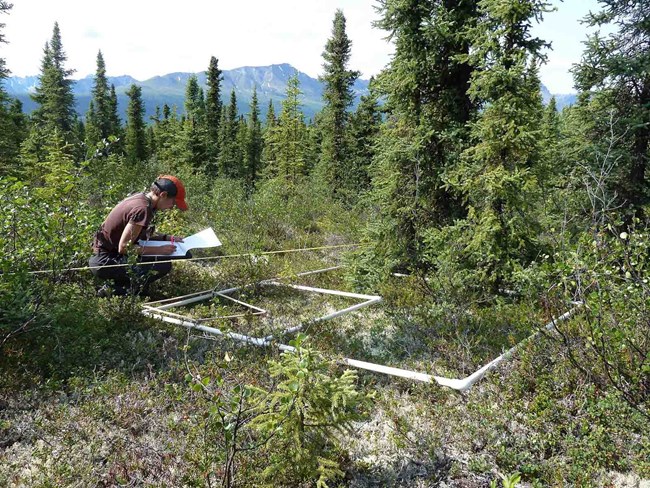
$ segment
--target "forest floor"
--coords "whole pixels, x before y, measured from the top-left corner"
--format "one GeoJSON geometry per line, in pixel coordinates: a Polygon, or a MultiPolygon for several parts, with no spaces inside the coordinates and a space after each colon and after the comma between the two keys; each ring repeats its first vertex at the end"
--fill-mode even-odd
{"type": "MultiPolygon", "coordinates": [[[[114,328],[95,330],[78,337],[75,351],[50,350],[50,364],[20,368],[3,375],[0,392],[0,486],[182,486],[205,485],[206,474],[219,458],[204,421],[210,402],[189,388],[186,376],[191,369],[209,377],[217,371],[240,383],[266,383],[267,361],[279,355],[273,348],[255,348],[140,316],[140,302],[122,298],[100,299],[88,297],[96,313],[108,319],[120,317],[114,328]],[[47,377],[45,369],[65,366],[65,373],[47,377]],[[222,366],[225,356],[230,358],[226,372],[222,366]]],[[[650,487],[650,462],[643,458],[650,444],[641,419],[632,414],[621,416],[626,422],[600,422],[615,404],[606,396],[597,398],[586,384],[553,384],[552,369],[559,366],[552,354],[559,354],[552,340],[543,337],[528,347],[528,354],[503,363],[470,390],[462,394],[440,386],[359,371],[358,389],[374,395],[367,417],[339,436],[341,465],[346,475],[336,486],[364,487],[486,487],[501,474],[523,473],[523,486],[585,486],[650,487]],[[548,367],[548,390],[540,394],[539,378],[530,377],[548,367]],[[593,456],[613,458],[599,463],[612,468],[587,469],[593,456]],[[616,471],[620,466],[629,467],[624,474],[616,471]],[[544,357],[546,364],[530,364],[544,357]]],[[[310,344],[330,357],[348,357],[443,376],[464,377],[531,332],[516,326],[494,334],[499,344],[488,347],[469,334],[455,333],[456,346],[445,345],[450,337],[430,326],[418,327],[413,316],[398,312],[380,303],[325,322],[309,324],[310,319],[355,304],[353,299],[266,286],[248,289],[233,296],[270,311],[270,318],[248,317],[210,326],[258,336],[273,334],[286,343],[291,337],[277,335],[279,330],[305,322],[310,344]]],[[[301,278],[285,272],[284,281],[340,290],[347,289],[340,270],[301,278]]],[[[183,313],[204,317],[235,312],[239,307],[217,299],[185,309],[183,313]]],[[[245,474],[261,461],[242,457],[236,482],[242,486],[256,486],[245,474]]],[[[222,272],[206,272],[202,282],[186,283],[180,294],[201,289],[222,272]]],[[[316,260],[303,263],[303,271],[333,264],[316,260]]]]}

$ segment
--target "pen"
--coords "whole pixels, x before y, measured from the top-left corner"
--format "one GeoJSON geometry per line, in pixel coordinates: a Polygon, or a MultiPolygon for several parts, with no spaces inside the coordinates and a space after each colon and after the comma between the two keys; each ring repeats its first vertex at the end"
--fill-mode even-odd
{"type": "Polygon", "coordinates": [[[170,240],[172,245],[174,245],[174,239],[175,241],[174,235],[171,235],[170,240]]]}

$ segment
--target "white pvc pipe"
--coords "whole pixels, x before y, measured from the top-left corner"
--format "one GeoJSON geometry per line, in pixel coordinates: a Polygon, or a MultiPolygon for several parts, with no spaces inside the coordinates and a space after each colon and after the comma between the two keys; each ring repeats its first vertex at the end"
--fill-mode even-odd
{"type": "MultiPolygon", "coordinates": [[[[439,384],[462,392],[466,391],[504,360],[508,359],[519,347],[539,335],[538,331],[516,345],[509,350],[464,379],[456,379],[437,376],[356,360],[349,358],[343,358],[341,362],[353,367],[389,375],[430,383],[434,381],[439,384]]],[[[158,314],[146,309],[142,314],[171,323],[217,335],[225,336],[238,341],[255,345],[261,347],[273,344],[268,338],[258,338],[230,332],[225,333],[215,328],[199,325],[188,320],[180,320],[158,314]]],[[[544,329],[549,330],[554,328],[556,322],[569,318],[579,308],[576,307],[546,325],[544,329]]],[[[276,347],[283,351],[295,352],[295,347],[277,343],[276,347]]]]}
{"type": "MultiPolygon", "coordinates": [[[[520,342],[507,351],[465,378],[461,379],[447,378],[346,358],[341,361],[350,366],[389,375],[411,379],[424,382],[435,382],[439,384],[462,392],[466,391],[493,369],[509,357],[524,344],[535,338],[540,332],[538,331],[520,342]]],[[[156,307],[146,304],[142,314],[172,323],[218,335],[226,336],[235,340],[252,344],[260,347],[270,345],[273,336],[258,338],[230,332],[224,333],[218,329],[200,325],[188,320],[161,315],[165,309],[198,301],[215,296],[233,292],[249,285],[241,287],[236,287],[218,292],[212,291],[192,298],[175,303],[163,305],[156,307]]],[[[272,280],[267,280],[259,283],[273,285],[286,286],[296,289],[334,295],[366,299],[366,301],[316,319],[312,323],[331,319],[352,311],[382,301],[381,297],[297,285],[285,284],[272,280]]],[[[546,324],[545,329],[550,330],[554,328],[556,322],[568,319],[583,303],[575,302],[576,307],[546,324]]],[[[335,267],[301,273],[296,276],[303,276],[331,270],[339,268],[335,267]]],[[[299,331],[305,326],[301,324],[281,332],[284,334],[299,331]]],[[[296,351],[293,347],[277,343],[278,348],[283,351],[296,351]]]]}
{"type": "Polygon", "coordinates": [[[220,292],[214,292],[215,296],[219,296],[225,299],[229,300],[246,307],[256,310],[261,313],[266,314],[267,310],[263,309],[247,303],[228,296],[220,292]]]}
{"type": "Polygon", "coordinates": [[[386,366],[348,358],[343,358],[342,362],[350,366],[357,368],[394,376],[425,382],[431,382],[431,376],[427,374],[386,366]]]}
{"type": "Polygon", "coordinates": [[[327,294],[340,296],[352,298],[356,298],[368,300],[372,300],[380,297],[373,295],[367,295],[342,291],[325,289],[300,285],[288,284],[281,283],[277,282],[266,282],[269,284],[289,287],[294,289],[313,292],[323,294],[327,294]]]}
{"type": "MultiPolygon", "coordinates": [[[[206,290],[178,297],[157,301],[144,303],[146,305],[161,310],[189,304],[207,299],[219,294],[226,295],[247,287],[252,286],[252,284],[242,285],[243,286],[234,287],[219,291],[210,290],[206,290]],[[177,302],[167,303],[181,298],[184,299],[177,302]],[[153,304],[160,304],[162,305],[153,307],[153,304]]],[[[321,273],[338,269],[343,266],[335,266],[327,268],[299,273],[295,276],[304,276],[321,273]]],[[[261,281],[260,284],[279,284],[274,280],[269,280],[261,281]]]]}
{"type": "MultiPolygon", "coordinates": [[[[227,295],[244,287],[235,287],[219,291],[207,290],[191,295],[185,295],[191,297],[177,302],[168,303],[158,306],[151,305],[160,302],[148,302],[143,305],[160,310],[165,310],[167,309],[185,305],[212,298],[217,295],[227,295]]],[[[169,302],[170,299],[164,300],[169,302]]]]}
{"type": "MultiPolygon", "coordinates": [[[[369,300],[338,311],[332,313],[315,319],[307,323],[310,324],[324,321],[332,319],[348,313],[358,309],[362,308],[381,301],[381,297],[377,300],[369,300]]],[[[280,332],[279,335],[282,335],[299,331],[303,329],[306,324],[300,324],[299,325],[286,329],[280,332]]],[[[265,338],[268,340],[272,339],[276,335],[270,335],[265,338]]]]}
{"type": "MultiPolygon", "coordinates": [[[[524,339],[510,349],[464,379],[434,378],[440,385],[448,386],[461,391],[466,391],[478,381],[502,362],[512,356],[514,352],[522,346],[538,336],[541,332],[538,331],[524,339]]],[[[553,329],[558,321],[563,321],[569,318],[576,311],[578,307],[572,309],[545,325],[544,329],[549,330],[553,329]]]]}
{"type": "Polygon", "coordinates": [[[219,329],[198,324],[189,320],[180,319],[162,315],[146,309],[143,314],[152,318],[156,318],[166,322],[182,326],[190,329],[194,329],[216,335],[228,337],[237,341],[249,343],[258,346],[269,346],[271,342],[264,339],[231,332],[224,332],[219,329]]]}

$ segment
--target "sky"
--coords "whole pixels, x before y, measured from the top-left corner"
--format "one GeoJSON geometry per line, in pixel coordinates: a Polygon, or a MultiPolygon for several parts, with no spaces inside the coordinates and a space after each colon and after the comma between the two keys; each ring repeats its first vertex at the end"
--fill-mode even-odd
{"type": "MultiPolygon", "coordinates": [[[[376,0],[181,0],[9,0],[15,5],[9,14],[0,17],[8,44],[0,45],[0,52],[13,76],[39,75],[44,44],[51,38],[54,21],[59,23],[63,46],[68,58],[66,68],[77,70],[72,77],[78,79],[95,73],[97,52],[101,49],[109,76],[130,75],[139,81],[174,72],[199,72],[207,69],[211,55],[217,58],[221,69],[287,63],[315,78],[322,73],[322,52],[331,32],[335,11],[341,8],[346,18],[346,32],[352,43],[352,54],[348,68],[360,71],[363,79],[377,74],[389,63],[393,48],[386,38],[387,32],[372,27],[372,22],[379,18],[376,0]]],[[[572,64],[579,61],[587,31],[578,21],[590,10],[597,10],[597,0],[552,0],[558,11],[546,14],[543,23],[534,27],[533,34],[553,43],[553,50],[548,52],[549,62],[539,70],[542,82],[555,94],[574,92],[572,78],[568,71],[572,64]]]]}

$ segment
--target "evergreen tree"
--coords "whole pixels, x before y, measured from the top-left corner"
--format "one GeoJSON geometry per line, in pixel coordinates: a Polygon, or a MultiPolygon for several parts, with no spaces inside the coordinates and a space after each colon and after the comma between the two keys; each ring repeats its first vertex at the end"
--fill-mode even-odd
{"type": "Polygon", "coordinates": [[[189,78],[187,83],[185,97],[185,111],[187,119],[198,122],[205,116],[205,103],[198,83],[198,79],[196,75],[192,74],[189,78]]]}
{"type": "Polygon", "coordinates": [[[352,188],[356,188],[358,192],[365,191],[370,188],[370,175],[369,168],[376,153],[375,145],[380,132],[382,119],[377,97],[371,80],[369,94],[361,97],[359,105],[350,120],[349,131],[351,143],[350,147],[349,180],[352,188]]]}
{"type": "Polygon", "coordinates": [[[118,101],[115,89],[115,85],[111,84],[109,99],[109,113],[110,125],[109,134],[112,134],[118,137],[118,138],[122,136],[122,126],[121,121],[118,114],[118,101]]]}
{"type": "Polygon", "coordinates": [[[257,179],[261,168],[262,150],[262,134],[260,117],[260,113],[256,88],[254,88],[250,108],[248,123],[245,164],[246,170],[246,180],[250,188],[253,188],[257,179]]]}
{"type": "Polygon", "coordinates": [[[288,79],[286,97],[282,104],[282,109],[276,124],[267,135],[264,143],[272,146],[271,152],[275,159],[266,161],[265,174],[271,178],[278,178],[290,186],[306,176],[306,164],[305,155],[307,147],[307,133],[299,98],[301,93],[297,74],[288,79]]]}
{"type": "Polygon", "coordinates": [[[541,155],[541,130],[542,106],[537,63],[542,58],[541,50],[545,45],[543,41],[530,35],[531,20],[539,21],[548,8],[547,2],[540,0],[529,0],[506,4],[499,0],[482,0],[480,4],[481,18],[476,26],[468,31],[472,41],[472,51],[467,57],[474,68],[469,93],[473,101],[481,104],[481,111],[476,121],[471,125],[473,145],[463,153],[463,162],[455,176],[455,183],[466,195],[468,203],[468,218],[463,224],[463,258],[474,271],[479,283],[492,285],[492,290],[497,291],[510,273],[534,258],[537,250],[536,242],[539,231],[533,210],[539,188],[534,174],[541,155]]]}
{"type": "Polygon", "coordinates": [[[133,83],[126,93],[129,98],[129,104],[127,110],[127,121],[125,143],[125,150],[127,161],[132,162],[144,161],[148,156],[146,141],[145,124],[144,117],[145,111],[141,93],[141,88],[133,83]]]}
{"type": "Polygon", "coordinates": [[[197,75],[191,75],[186,88],[185,103],[186,118],[185,127],[188,147],[187,148],[191,165],[196,168],[201,168],[205,165],[207,157],[207,147],[206,107],[202,89],[199,87],[197,75]]]}
{"type": "Polygon", "coordinates": [[[181,120],[177,116],[175,109],[173,111],[167,104],[163,104],[162,118],[157,118],[154,123],[153,132],[155,143],[157,159],[161,161],[177,161],[182,162],[189,161],[190,157],[187,151],[188,146],[181,120]]]}
{"type": "Polygon", "coordinates": [[[74,127],[76,118],[72,88],[73,81],[69,78],[75,70],[67,70],[64,65],[67,58],[62,46],[61,35],[58,23],[55,23],[51,40],[45,45],[38,85],[32,98],[40,106],[32,112],[32,119],[37,127],[48,131],[56,129],[68,142],[74,127]]]}
{"type": "Polygon", "coordinates": [[[207,76],[206,113],[208,155],[208,167],[211,172],[215,173],[217,169],[217,162],[219,158],[219,146],[220,124],[222,112],[221,91],[222,72],[218,67],[218,60],[212,55],[207,73],[207,76]]]}
{"type": "Polygon", "coordinates": [[[237,102],[234,88],[231,92],[229,105],[222,110],[223,114],[222,118],[220,122],[219,152],[219,171],[220,175],[230,177],[238,177],[242,175],[243,156],[238,145],[237,140],[238,119],[237,116],[237,102]]]}
{"type": "MultiPolygon", "coordinates": [[[[8,95],[4,87],[4,81],[10,73],[6,66],[6,62],[4,58],[0,58],[0,176],[7,174],[16,174],[18,169],[17,166],[20,144],[25,136],[21,105],[17,100],[12,100],[8,95]],[[15,112],[18,107],[20,116],[15,112]]],[[[5,14],[9,13],[13,5],[3,0],[0,0],[0,13],[5,14]]],[[[0,22],[0,43],[7,43],[3,31],[5,24],[0,22]]]]}
{"type": "Polygon", "coordinates": [[[89,107],[86,116],[86,124],[85,137],[84,139],[86,147],[86,157],[91,159],[98,147],[98,143],[102,140],[100,128],[96,124],[97,115],[96,115],[94,102],[92,98],[89,103],[89,107]]]}
{"type": "Polygon", "coordinates": [[[264,130],[262,138],[262,152],[261,157],[262,165],[265,169],[268,164],[276,159],[275,146],[271,143],[272,137],[272,133],[277,123],[272,99],[270,100],[268,105],[264,130]]]}
{"type": "Polygon", "coordinates": [[[273,104],[273,100],[271,99],[268,106],[267,110],[266,121],[266,127],[271,127],[275,126],[276,122],[276,117],[275,110],[273,104]]]}
{"type": "MultiPolygon", "coordinates": [[[[321,173],[317,170],[321,168],[320,164],[322,144],[322,129],[320,121],[322,118],[322,111],[315,115],[313,122],[311,119],[305,126],[306,135],[305,152],[305,172],[313,177],[316,185],[320,185],[324,182],[321,173]]],[[[338,192],[341,197],[344,195],[352,200],[357,198],[358,194],[351,197],[350,193],[346,191],[338,192]]],[[[331,191],[331,187],[322,186],[323,190],[331,191]]],[[[346,180],[346,186],[350,182],[346,180]]],[[[350,134],[346,134],[347,139],[350,134]]]]}
{"type": "Polygon", "coordinates": [[[590,140],[600,154],[615,153],[616,167],[610,178],[610,191],[618,193],[624,201],[638,209],[649,201],[650,197],[647,169],[649,157],[650,127],[650,4],[644,1],[614,0],[599,0],[603,10],[586,16],[588,25],[600,27],[610,25],[617,26],[607,37],[601,37],[598,32],[588,38],[582,60],[574,70],[576,87],[584,92],[595,91],[589,103],[592,107],[582,112],[588,118],[582,122],[593,126],[590,140]],[[615,147],[602,147],[602,141],[611,141],[610,131],[614,132],[615,147]]]}
{"type": "Polygon", "coordinates": [[[21,101],[17,99],[12,99],[9,105],[8,114],[12,124],[9,133],[13,141],[11,145],[14,151],[18,153],[22,141],[27,137],[29,129],[28,124],[28,117],[23,111],[23,105],[21,101]]]}
{"type": "Polygon", "coordinates": [[[245,117],[242,115],[238,117],[236,122],[235,137],[235,152],[239,158],[239,164],[236,168],[237,172],[231,175],[237,178],[243,179],[246,184],[249,180],[247,155],[249,143],[249,129],[247,121],[245,117]]]}
{"type": "Polygon", "coordinates": [[[322,130],[322,137],[321,174],[329,185],[333,193],[338,193],[344,189],[355,191],[351,183],[349,171],[350,158],[346,135],[346,131],[349,119],[348,110],[352,104],[354,97],[351,87],[359,76],[359,72],[348,70],[347,66],[351,53],[351,43],[345,31],[346,21],[342,11],[337,9],[334,19],[331,38],[327,41],[323,55],[325,61],[323,65],[324,73],[319,79],[325,84],[323,95],[325,102],[322,130]]]}
{"type": "Polygon", "coordinates": [[[92,99],[94,103],[94,107],[92,123],[99,131],[101,139],[106,139],[110,135],[115,135],[112,130],[111,95],[106,74],[106,69],[105,64],[101,50],[97,54],[97,67],[92,94],[92,99]]]}
{"type": "Polygon", "coordinates": [[[378,213],[374,222],[367,227],[366,238],[368,245],[361,260],[367,268],[358,272],[371,280],[379,278],[377,271],[388,272],[396,268],[416,270],[430,268],[424,254],[435,255],[441,250],[429,247],[433,241],[425,237],[434,229],[448,225],[465,215],[460,196],[448,182],[448,172],[456,166],[468,139],[467,123],[476,112],[476,104],[467,96],[472,68],[462,57],[470,52],[470,40],[463,33],[477,21],[476,1],[458,0],[384,0],[381,4],[382,19],[376,25],[387,30],[396,47],[390,66],[378,77],[376,88],[385,101],[386,121],[377,140],[376,153],[371,170],[373,176],[371,200],[378,213]]]}
{"type": "Polygon", "coordinates": [[[563,178],[566,175],[560,163],[561,156],[559,152],[559,147],[561,135],[561,125],[560,116],[557,110],[557,103],[554,95],[544,109],[541,126],[541,138],[540,143],[542,150],[541,158],[536,173],[540,187],[546,191],[560,184],[559,178],[563,178]]]}
{"type": "MultiPolygon", "coordinates": [[[[0,81],[4,80],[9,76],[10,72],[6,66],[6,61],[4,58],[0,58],[0,81]]],[[[8,3],[6,0],[0,0],[0,14],[8,14],[11,9],[13,8],[13,4],[8,3]]],[[[0,43],[7,43],[5,36],[3,31],[5,27],[5,23],[0,23],[0,43]]],[[[0,94],[6,94],[4,87],[1,83],[0,86],[0,94]]]]}

